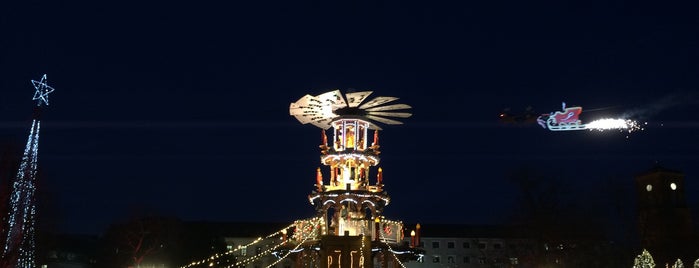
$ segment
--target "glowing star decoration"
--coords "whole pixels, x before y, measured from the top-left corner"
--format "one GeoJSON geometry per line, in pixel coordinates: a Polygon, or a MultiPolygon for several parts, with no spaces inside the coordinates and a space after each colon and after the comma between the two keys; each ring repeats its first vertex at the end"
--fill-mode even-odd
{"type": "Polygon", "coordinates": [[[637,121],[629,119],[609,118],[601,119],[593,121],[587,124],[583,124],[579,118],[579,116],[582,112],[582,107],[566,107],[565,101],[562,104],[562,111],[558,111],[547,114],[540,115],[537,119],[537,123],[544,128],[553,131],[589,130],[596,130],[600,131],[609,130],[619,130],[631,132],[638,130],[644,130],[637,121]]]}
{"type": "Polygon", "coordinates": [[[44,74],[41,79],[40,81],[32,80],[31,81],[36,91],[35,92],[33,98],[33,100],[38,100],[37,105],[37,106],[41,106],[42,101],[44,104],[49,105],[48,98],[48,94],[54,91],[55,89],[49,86],[48,85],[46,79],[46,74],[44,74]]]}

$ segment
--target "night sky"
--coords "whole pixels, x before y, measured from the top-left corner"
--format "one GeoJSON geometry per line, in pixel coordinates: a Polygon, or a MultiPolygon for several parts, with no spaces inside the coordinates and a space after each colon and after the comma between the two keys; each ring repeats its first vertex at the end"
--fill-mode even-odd
{"type": "Polygon", "coordinates": [[[506,177],[514,171],[525,167],[550,176],[566,190],[565,195],[597,209],[612,206],[610,184],[621,187],[627,208],[633,207],[633,175],[659,164],[685,173],[689,203],[699,210],[699,51],[699,17],[692,3],[591,1],[564,4],[559,1],[476,1],[485,3],[434,3],[430,1],[225,1],[68,1],[11,1],[0,4],[0,141],[6,147],[24,148],[33,110],[31,78],[37,80],[45,73],[56,91],[49,96],[50,104],[43,114],[39,158],[41,193],[49,202],[59,230],[76,233],[100,233],[111,223],[144,208],[186,220],[287,222],[315,215],[306,197],[313,189],[321,139],[319,128],[301,124],[288,113],[289,104],[307,94],[316,95],[333,89],[374,90],[374,96],[395,96],[412,107],[413,116],[399,126],[385,126],[380,135],[385,186],[393,201],[384,211],[388,218],[410,222],[473,223],[505,223],[516,207],[518,188],[506,177]],[[559,110],[562,102],[583,107],[583,122],[632,112],[633,118],[648,123],[645,130],[628,134],[616,131],[549,132],[534,124],[504,124],[497,116],[507,106],[516,112],[530,105],[538,114],[559,110]]]}

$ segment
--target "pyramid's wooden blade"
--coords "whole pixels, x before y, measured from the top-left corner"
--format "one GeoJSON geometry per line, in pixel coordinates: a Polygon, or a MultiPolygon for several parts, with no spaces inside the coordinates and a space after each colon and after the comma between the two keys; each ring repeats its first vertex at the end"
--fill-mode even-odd
{"type": "Polygon", "coordinates": [[[289,113],[304,124],[312,124],[323,129],[328,129],[332,127],[331,122],[339,119],[340,115],[335,113],[340,109],[350,107],[354,109],[345,110],[343,109],[342,116],[348,118],[355,117],[364,118],[370,123],[369,128],[374,129],[381,129],[375,122],[387,124],[391,125],[402,124],[402,122],[389,118],[406,118],[412,116],[413,113],[397,111],[411,108],[409,105],[403,104],[386,105],[384,104],[400,99],[396,97],[389,97],[381,96],[368,100],[373,91],[352,92],[343,95],[340,90],[333,90],[316,96],[306,95],[295,102],[290,104],[289,109],[289,113]]]}
{"type": "Polygon", "coordinates": [[[330,116],[326,113],[324,114],[323,112],[331,108],[323,106],[321,101],[314,97],[310,95],[305,95],[296,102],[290,104],[290,114],[292,115],[303,124],[307,124],[316,121],[320,118],[326,117],[330,116]]]}
{"type": "Polygon", "coordinates": [[[346,99],[349,107],[356,107],[364,101],[369,95],[373,93],[373,91],[364,91],[362,92],[358,92],[346,93],[345,96],[346,99]]]}
{"type": "Polygon", "coordinates": [[[305,95],[296,102],[290,104],[290,115],[298,115],[303,114],[304,110],[308,109],[310,101],[314,97],[310,95],[305,95]]]}
{"type": "Polygon", "coordinates": [[[376,111],[385,111],[396,110],[409,109],[412,107],[406,104],[395,104],[393,105],[382,106],[371,108],[365,110],[369,112],[376,111]]]}
{"type": "Polygon", "coordinates": [[[402,124],[402,122],[394,120],[381,117],[377,116],[370,115],[366,115],[365,117],[375,121],[387,124],[394,125],[398,124],[402,124]]]}
{"type": "Polygon", "coordinates": [[[385,97],[381,96],[373,99],[359,106],[360,109],[366,109],[372,107],[373,107],[399,99],[396,97],[385,97]]]}
{"type": "Polygon", "coordinates": [[[411,116],[412,115],[411,113],[399,112],[377,112],[373,111],[367,113],[371,115],[381,116],[392,117],[407,118],[411,116]]]}
{"type": "Polygon", "coordinates": [[[333,118],[338,117],[333,112],[333,106],[337,105],[341,106],[345,105],[344,100],[340,95],[339,101],[335,96],[339,96],[339,90],[332,92],[328,92],[320,95],[321,98],[308,95],[304,96],[296,102],[290,104],[290,114],[292,115],[303,124],[311,123],[322,128],[327,129],[333,118]]]}
{"type": "Polygon", "coordinates": [[[318,127],[326,130],[330,128],[331,126],[330,122],[332,121],[329,119],[325,119],[323,120],[313,121],[310,123],[318,127]]]}
{"type": "Polygon", "coordinates": [[[342,108],[347,106],[347,105],[344,99],[340,90],[335,90],[333,91],[327,92],[317,96],[315,98],[321,101],[323,105],[329,105],[331,106],[333,111],[339,108],[342,108]]]}

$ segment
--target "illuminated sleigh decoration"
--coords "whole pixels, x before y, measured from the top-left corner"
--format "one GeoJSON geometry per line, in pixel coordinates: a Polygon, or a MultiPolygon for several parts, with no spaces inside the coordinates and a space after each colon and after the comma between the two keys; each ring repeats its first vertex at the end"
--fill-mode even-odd
{"type": "Polygon", "coordinates": [[[563,110],[550,113],[551,114],[543,114],[537,118],[537,122],[544,128],[555,131],[581,130],[586,129],[586,125],[581,123],[579,116],[582,111],[582,107],[570,107],[566,108],[563,102],[563,110]]]}

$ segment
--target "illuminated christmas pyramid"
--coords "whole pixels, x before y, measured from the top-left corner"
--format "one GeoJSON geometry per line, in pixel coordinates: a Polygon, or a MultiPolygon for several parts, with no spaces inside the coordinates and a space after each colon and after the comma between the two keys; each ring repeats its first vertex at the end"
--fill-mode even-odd
{"type": "Polygon", "coordinates": [[[326,169],[317,168],[315,189],[309,196],[310,203],[315,206],[317,217],[309,220],[296,221],[292,242],[299,253],[297,267],[373,267],[376,263],[384,267],[400,267],[403,261],[419,258],[420,251],[410,244],[403,243],[403,222],[385,219],[381,214],[385,206],[389,204],[390,198],[384,190],[382,169],[379,167],[380,157],[378,132],[381,128],[376,123],[393,125],[402,123],[392,118],[406,118],[412,115],[404,110],[412,108],[405,104],[389,104],[399,98],[381,96],[370,99],[371,91],[355,92],[343,94],[337,89],[317,96],[306,95],[290,106],[290,114],[305,124],[310,123],[322,129],[322,139],[320,160],[326,169]]]}
{"type": "Polygon", "coordinates": [[[379,157],[378,123],[393,125],[402,123],[392,118],[406,118],[412,115],[404,110],[412,108],[404,104],[388,104],[398,99],[394,97],[376,97],[370,100],[371,91],[342,94],[339,89],[316,96],[307,95],[290,105],[290,114],[305,124],[309,123],[322,128],[321,161],[325,169],[317,168],[315,189],[309,196],[309,200],[316,210],[316,217],[300,220],[266,236],[261,236],[251,241],[241,240],[225,252],[213,255],[205,259],[196,260],[179,268],[208,267],[241,268],[251,264],[255,267],[275,268],[282,262],[284,267],[307,268],[357,268],[372,267],[391,268],[404,267],[402,262],[420,259],[424,251],[415,247],[419,242],[419,230],[409,243],[404,242],[403,222],[385,219],[381,214],[391,200],[384,190],[382,169],[378,167],[379,157]],[[255,248],[254,254],[247,254],[247,248],[255,248]]]}

